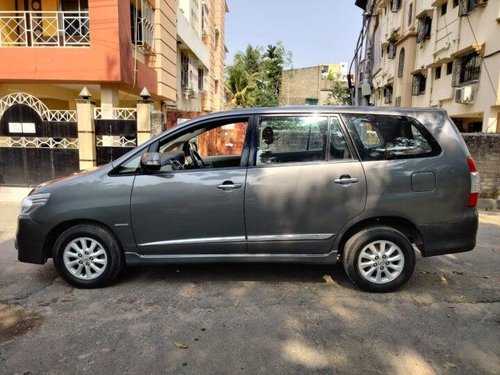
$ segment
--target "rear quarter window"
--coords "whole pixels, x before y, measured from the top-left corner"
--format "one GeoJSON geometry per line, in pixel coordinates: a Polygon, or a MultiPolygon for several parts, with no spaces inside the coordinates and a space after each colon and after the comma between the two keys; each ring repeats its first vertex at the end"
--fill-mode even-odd
{"type": "Polygon", "coordinates": [[[441,149],[438,143],[430,133],[420,122],[413,118],[408,116],[400,116],[369,114],[344,114],[342,116],[350,132],[360,156],[363,161],[380,160],[406,159],[435,156],[441,153],[441,149]]]}

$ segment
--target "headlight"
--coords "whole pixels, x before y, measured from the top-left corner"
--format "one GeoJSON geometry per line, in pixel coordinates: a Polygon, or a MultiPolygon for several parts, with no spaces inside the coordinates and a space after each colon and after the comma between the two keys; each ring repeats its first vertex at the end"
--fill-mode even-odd
{"type": "Polygon", "coordinates": [[[50,197],[50,193],[45,193],[41,194],[35,194],[28,196],[22,200],[21,205],[21,213],[22,215],[26,215],[34,211],[35,209],[43,206],[46,205],[50,197]]]}

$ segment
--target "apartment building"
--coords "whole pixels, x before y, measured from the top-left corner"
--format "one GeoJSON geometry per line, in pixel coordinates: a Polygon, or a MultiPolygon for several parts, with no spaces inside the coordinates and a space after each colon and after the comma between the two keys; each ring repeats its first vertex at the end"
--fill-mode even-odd
{"type": "Polygon", "coordinates": [[[221,110],[225,108],[224,78],[225,60],[227,49],[224,42],[225,28],[225,15],[229,10],[225,0],[177,0],[177,54],[176,59],[178,80],[176,88],[177,92],[175,104],[173,104],[167,114],[167,127],[174,126],[178,123],[197,116],[203,113],[221,110]]]}
{"type": "Polygon", "coordinates": [[[343,62],[338,64],[324,64],[316,66],[284,70],[282,74],[282,90],[280,100],[280,105],[319,105],[332,104],[330,97],[332,89],[332,79],[338,80],[347,86],[347,63],[343,62]]]}
{"type": "Polygon", "coordinates": [[[176,88],[176,31],[175,0],[156,1],[152,0],[5,0],[0,3],[0,49],[2,57],[0,61],[0,98],[10,94],[21,92],[35,96],[50,108],[63,109],[76,109],[75,100],[85,85],[94,99],[101,107],[123,107],[134,106],[141,90],[146,87],[159,108],[161,100],[175,100],[176,88]]]}
{"type": "Polygon", "coordinates": [[[120,156],[166,126],[171,112],[177,117],[186,113],[189,118],[224,107],[223,78],[225,53],[224,32],[224,18],[228,8],[224,0],[3,0],[0,4],[0,127],[0,184],[29,185],[85,168],[109,162],[120,156]]]}
{"type": "Polygon", "coordinates": [[[462,132],[500,132],[500,37],[500,0],[380,0],[376,2],[373,22],[371,26],[373,45],[373,64],[372,77],[373,91],[371,102],[376,105],[390,106],[436,107],[446,109],[462,132]]]}

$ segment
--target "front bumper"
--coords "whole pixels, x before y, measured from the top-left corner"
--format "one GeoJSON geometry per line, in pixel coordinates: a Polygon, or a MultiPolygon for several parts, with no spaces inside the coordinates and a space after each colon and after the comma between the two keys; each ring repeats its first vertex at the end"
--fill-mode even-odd
{"type": "Polygon", "coordinates": [[[442,223],[417,226],[423,236],[423,247],[422,255],[425,257],[453,253],[463,252],[472,250],[475,246],[478,226],[478,214],[476,208],[470,208],[461,221],[454,223],[442,223]]]}
{"type": "Polygon", "coordinates": [[[19,216],[15,242],[15,246],[18,251],[18,261],[39,264],[44,264],[48,258],[44,253],[44,244],[49,233],[52,227],[51,225],[36,223],[31,218],[23,216],[19,216]]]}

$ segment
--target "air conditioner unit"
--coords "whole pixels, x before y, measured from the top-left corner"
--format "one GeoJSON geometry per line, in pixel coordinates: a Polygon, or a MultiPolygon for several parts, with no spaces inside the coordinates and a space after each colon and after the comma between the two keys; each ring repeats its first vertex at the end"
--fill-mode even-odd
{"type": "Polygon", "coordinates": [[[455,89],[455,102],[465,104],[471,104],[474,102],[474,98],[475,94],[474,87],[471,85],[467,85],[469,86],[465,86],[458,88],[455,89]]]}

